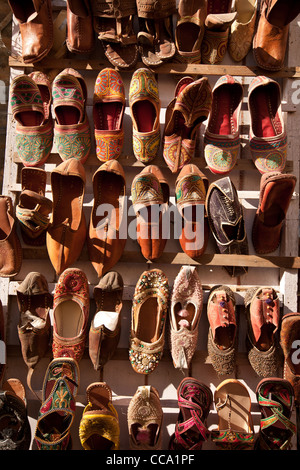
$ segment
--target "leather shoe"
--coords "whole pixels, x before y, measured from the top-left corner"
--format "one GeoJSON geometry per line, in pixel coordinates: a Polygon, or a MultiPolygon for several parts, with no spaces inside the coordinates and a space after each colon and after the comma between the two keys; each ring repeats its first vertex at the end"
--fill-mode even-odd
{"type": "Polygon", "coordinates": [[[76,261],[81,253],[86,237],[87,230],[85,216],[83,210],[83,201],[86,179],[84,167],[78,160],[72,158],[58,165],[51,173],[51,181],[53,200],[53,210],[50,225],[47,232],[46,239],[47,248],[50,260],[58,276],[62,272],[76,261]]]}
{"type": "Polygon", "coordinates": [[[80,0],[82,1],[67,0],[67,35],[66,44],[69,51],[73,53],[86,54],[90,53],[94,47],[94,34],[92,14],[89,0],[80,0]]]}
{"type": "Polygon", "coordinates": [[[0,197],[0,273],[0,277],[11,277],[16,275],[20,271],[22,262],[22,248],[17,234],[13,210],[13,205],[11,197],[2,195],[0,197]]]}

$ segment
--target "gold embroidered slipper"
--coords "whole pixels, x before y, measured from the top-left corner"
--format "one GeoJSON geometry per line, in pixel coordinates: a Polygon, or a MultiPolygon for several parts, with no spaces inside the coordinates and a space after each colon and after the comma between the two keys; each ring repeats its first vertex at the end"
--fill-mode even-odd
{"type": "Polygon", "coordinates": [[[132,367],[137,373],[144,374],[148,374],[154,371],[158,365],[163,354],[165,329],[169,300],[169,289],[168,280],[163,272],[158,269],[153,269],[142,274],[137,282],[133,299],[131,315],[131,327],[129,357],[132,367]]]}

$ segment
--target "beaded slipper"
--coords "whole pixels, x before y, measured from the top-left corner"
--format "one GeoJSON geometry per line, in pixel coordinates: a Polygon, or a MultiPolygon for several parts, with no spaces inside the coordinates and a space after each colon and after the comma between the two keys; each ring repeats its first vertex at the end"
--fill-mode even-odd
{"type": "Polygon", "coordinates": [[[137,282],[133,299],[131,318],[131,328],[129,358],[133,369],[138,373],[146,375],[154,371],[158,365],[162,357],[165,340],[164,336],[169,299],[169,288],[168,281],[164,273],[158,269],[153,269],[142,274],[137,282]]]}

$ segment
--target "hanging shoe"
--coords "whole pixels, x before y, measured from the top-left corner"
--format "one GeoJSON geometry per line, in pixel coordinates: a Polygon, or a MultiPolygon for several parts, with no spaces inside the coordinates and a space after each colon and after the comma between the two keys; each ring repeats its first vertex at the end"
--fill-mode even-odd
{"type": "Polygon", "coordinates": [[[291,421],[294,405],[294,393],[293,388],[289,381],[279,378],[271,377],[261,380],[258,384],[256,390],[256,395],[257,401],[261,414],[260,428],[257,440],[256,439],[254,450],[290,450],[292,437],[296,434],[296,425],[291,421]]]}
{"type": "Polygon", "coordinates": [[[258,0],[252,0],[245,2],[242,0],[235,0],[235,9],[237,13],[235,20],[231,25],[228,46],[228,51],[232,59],[237,62],[242,61],[249,53],[252,47],[253,38],[255,31],[258,0]]]}
{"type": "Polygon", "coordinates": [[[52,350],[54,358],[70,357],[79,362],[84,354],[86,340],[88,334],[89,306],[89,289],[87,277],[83,271],[77,268],[68,268],[61,274],[55,287],[53,302],[53,335],[52,350]]]}
{"type": "Polygon", "coordinates": [[[263,377],[270,377],[278,375],[281,364],[281,358],[278,335],[281,319],[279,299],[275,290],[271,287],[253,287],[247,291],[244,299],[246,312],[248,329],[246,342],[248,353],[248,358],[252,367],[258,376],[263,377]]]}
{"type": "Polygon", "coordinates": [[[241,107],[243,95],[243,87],[235,78],[228,75],[226,75],[218,79],[212,91],[212,104],[211,111],[206,129],[204,135],[204,154],[206,162],[211,172],[215,174],[228,174],[234,167],[240,154],[240,137],[239,124],[241,107]]]}
{"type": "Polygon", "coordinates": [[[123,279],[119,273],[112,271],[104,275],[100,280],[97,286],[94,287],[94,298],[96,305],[96,312],[92,320],[89,333],[89,355],[95,370],[101,369],[112,357],[118,345],[121,331],[121,318],[123,287],[123,279]]]}
{"type": "Polygon", "coordinates": [[[131,316],[131,327],[129,357],[133,370],[137,373],[147,375],[154,371],[157,367],[162,357],[165,343],[165,335],[166,319],[169,301],[169,291],[168,280],[163,272],[157,268],[152,270],[143,272],[136,285],[133,300],[131,316]]]}
{"type": "Polygon", "coordinates": [[[195,154],[197,139],[199,139],[199,130],[201,123],[207,119],[211,108],[212,96],[210,85],[206,77],[194,81],[191,77],[183,77],[178,83],[175,90],[175,97],[169,104],[166,111],[165,123],[163,139],[163,156],[170,170],[175,173],[192,160],[195,154]]]}
{"type": "Polygon", "coordinates": [[[89,0],[67,0],[67,33],[66,44],[68,49],[71,53],[82,54],[88,54],[92,52],[94,48],[94,36],[93,19],[89,0]]]}
{"type": "Polygon", "coordinates": [[[25,388],[20,380],[16,378],[10,378],[2,385],[0,393],[0,450],[7,451],[13,450],[26,451],[30,449],[31,439],[31,429],[28,417],[26,393],[25,388]]]}
{"type": "Polygon", "coordinates": [[[182,369],[188,369],[190,365],[197,346],[199,321],[202,313],[203,303],[203,293],[200,279],[195,267],[187,266],[182,266],[175,279],[171,297],[170,314],[170,349],[174,367],[182,369]]]}
{"type": "Polygon", "coordinates": [[[93,175],[93,188],[94,198],[93,205],[90,217],[89,226],[87,237],[87,243],[89,258],[99,278],[113,268],[122,256],[125,246],[127,238],[127,227],[124,226],[125,216],[125,208],[126,184],[124,171],[122,165],[115,160],[110,160],[100,166],[93,175]]]}
{"type": "Polygon", "coordinates": [[[298,347],[300,336],[300,312],[290,313],[284,315],[282,319],[280,334],[280,343],[284,356],[283,378],[289,381],[293,387],[296,407],[300,405],[300,376],[299,359],[295,360],[295,356],[298,357],[298,347]]]}
{"type": "Polygon", "coordinates": [[[211,434],[212,441],[220,448],[224,450],[252,450],[254,442],[254,430],[251,412],[251,398],[247,389],[240,381],[233,379],[227,379],[218,385],[215,391],[214,396],[215,407],[218,415],[218,425],[217,429],[212,429],[211,434]]]}
{"type": "Polygon", "coordinates": [[[0,197],[0,254],[0,277],[12,277],[19,273],[22,264],[23,256],[22,247],[17,233],[13,210],[13,203],[11,197],[2,195],[0,197]]]}
{"type": "Polygon", "coordinates": [[[145,68],[139,68],[133,73],[130,84],[129,97],[129,104],[133,127],[133,149],[136,159],[145,163],[149,163],[157,156],[160,145],[161,136],[160,135],[160,113],[161,103],[159,97],[158,85],[152,70],[145,68]]]}
{"type": "Polygon", "coordinates": [[[283,118],[281,106],[281,90],[279,85],[276,81],[267,77],[259,76],[251,81],[248,91],[248,104],[250,115],[249,143],[252,158],[256,167],[262,174],[267,172],[276,171],[282,172],[285,168],[287,155],[287,135],[283,118]]]}
{"type": "MultiPolygon", "coordinates": [[[[213,235],[218,249],[221,254],[237,254],[248,255],[249,250],[242,205],[239,201],[237,191],[229,177],[224,177],[210,184],[207,194],[205,205],[210,229],[213,235]]],[[[240,276],[248,272],[248,268],[240,266],[223,266],[229,275],[233,277],[240,276]]]]}
{"type": "Polygon", "coordinates": [[[45,163],[49,156],[53,145],[53,123],[50,110],[51,102],[51,94],[50,83],[47,76],[39,72],[35,72],[29,75],[19,75],[13,79],[10,88],[10,100],[13,117],[16,121],[16,145],[17,153],[24,166],[40,166],[45,163]]]}
{"type": "Polygon", "coordinates": [[[152,450],[162,450],[162,431],[163,413],[158,391],[153,386],[139,386],[136,392],[129,403],[127,414],[129,437],[129,441],[130,449],[135,450],[152,450]]]}
{"type": "Polygon", "coordinates": [[[45,245],[46,241],[46,232],[50,224],[50,214],[52,210],[52,201],[45,197],[46,182],[47,176],[46,171],[40,168],[35,168],[23,167],[21,171],[21,183],[22,191],[19,197],[19,201],[16,207],[16,218],[20,221],[21,234],[24,242],[29,245],[38,246],[45,245]]]}
{"type": "Polygon", "coordinates": [[[280,246],[282,228],[290,203],[294,190],[296,182],[296,177],[291,174],[285,174],[278,172],[270,172],[262,175],[260,185],[259,205],[254,218],[252,229],[252,241],[256,253],[263,254],[274,252],[280,246]]]}
{"type": "Polygon", "coordinates": [[[110,160],[119,158],[122,151],[124,140],[124,129],[123,122],[125,110],[125,91],[123,82],[120,74],[115,70],[111,68],[105,68],[100,71],[95,82],[93,102],[93,112],[94,130],[96,145],[96,154],[98,159],[103,162],[110,160]]]}
{"type": "Polygon", "coordinates": [[[204,25],[207,14],[207,7],[206,0],[180,0],[178,6],[177,20],[175,30],[175,42],[178,56],[180,61],[187,63],[201,63],[201,46],[204,34],[204,25]]]}
{"type": "Polygon", "coordinates": [[[89,385],[86,390],[87,404],[84,409],[79,426],[79,434],[80,442],[84,450],[112,451],[119,450],[120,444],[120,428],[118,414],[112,403],[112,391],[106,382],[96,382],[89,385]]]}
{"type": "Polygon", "coordinates": [[[208,440],[209,434],[207,426],[207,420],[213,399],[212,393],[209,387],[192,377],[185,377],[178,386],[177,392],[179,412],[174,434],[170,437],[169,450],[190,451],[201,450],[204,442],[208,440]]]}
{"type": "Polygon", "coordinates": [[[71,158],[57,166],[51,173],[51,182],[53,201],[53,209],[46,237],[46,244],[49,257],[57,275],[59,275],[76,261],[80,255],[86,239],[86,235],[87,231],[85,217],[83,210],[83,201],[85,190],[86,177],[84,168],[80,161],[74,158],[71,158]]]}
{"type": "Polygon", "coordinates": [[[68,68],[59,73],[55,78],[52,85],[53,110],[55,115],[54,132],[54,142],[58,153],[62,160],[65,161],[71,158],[75,158],[84,164],[90,154],[91,146],[91,134],[89,122],[86,112],[87,88],[85,80],[80,73],[71,68],[68,68]]]}
{"type": "Polygon", "coordinates": [[[208,353],[213,366],[218,375],[230,374],[235,371],[237,346],[238,339],[237,330],[237,324],[235,310],[236,303],[233,291],[227,286],[216,286],[210,290],[207,305],[207,314],[209,323],[208,344],[208,353]]]}
{"type": "Polygon", "coordinates": [[[204,174],[194,164],[188,164],[183,167],[176,180],[175,194],[176,202],[181,220],[175,228],[178,232],[178,236],[181,247],[184,252],[193,259],[202,255],[205,251],[208,242],[209,230],[207,218],[205,211],[205,205],[206,193],[208,186],[208,181],[204,174]]]}
{"type": "Polygon", "coordinates": [[[300,6],[298,0],[262,0],[260,4],[260,13],[255,35],[253,41],[253,54],[258,66],[271,72],[281,70],[284,64],[289,33],[289,24],[300,14],[300,6]]]}
{"type": "Polygon", "coordinates": [[[72,446],[72,440],[70,432],[75,417],[76,401],[79,385],[79,366],[75,360],[67,357],[55,358],[50,362],[45,374],[42,391],[42,403],[38,414],[35,435],[35,440],[38,450],[71,450],[72,446]]]}

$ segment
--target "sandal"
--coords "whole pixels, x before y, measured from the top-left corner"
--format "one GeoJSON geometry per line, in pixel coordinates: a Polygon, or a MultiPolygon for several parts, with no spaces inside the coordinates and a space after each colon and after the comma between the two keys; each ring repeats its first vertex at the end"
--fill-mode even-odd
{"type": "Polygon", "coordinates": [[[276,378],[275,377],[262,379],[257,386],[256,393],[258,403],[261,413],[261,418],[259,435],[255,445],[255,450],[288,450],[291,446],[291,440],[296,431],[296,425],[290,420],[294,404],[294,391],[290,382],[284,379],[276,378]]]}
{"type": "Polygon", "coordinates": [[[211,390],[206,385],[191,377],[185,377],[181,382],[177,390],[178,404],[180,410],[174,433],[171,437],[169,445],[169,450],[201,450],[203,444],[208,438],[209,433],[207,427],[206,422],[213,399],[211,390]]]}
{"type": "Polygon", "coordinates": [[[79,381],[79,368],[75,359],[64,357],[62,358],[56,358],[52,360],[47,369],[44,380],[42,391],[42,405],[39,411],[35,436],[35,441],[39,450],[67,450],[71,448],[71,442],[70,429],[75,417],[75,413],[76,403],[75,399],[77,394],[79,381]]]}
{"type": "Polygon", "coordinates": [[[29,245],[40,246],[46,244],[46,233],[47,229],[50,224],[50,214],[52,210],[52,201],[45,197],[45,192],[47,175],[45,169],[37,168],[22,167],[21,180],[22,191],[19,198],[19,202],[16,208],[16,217],[20,223],[22,237],[24,242],[29,245]]]}
{"type": "Polygon", "coordinates": [[[110,63],[115,67],[125,70],[132,68],[137,63],[138,57],[138,53],[137,38],[133,28],[133,21],[137,11],[136,4],[136,0],[129,0],[125,1],[115,0],[93,0],[92,5],[94,20],[94,28],[103,47],[105,55],[110,63]]]}
{"type": "Polygon", "coordinates": [[[214,396],[215,405],[218,415],[219,421],[218,428],[211,431],[211,438],[214,443],[223,449],[232,450],[247,450],[252,448],[254,437],[254,431],[252,419],[250,411],[251,407],[251,399],[247,389],[240,381],[233,379],[227,379],[216,388],[214,396]]]}
{"type": "Polygon", "coordinates": [[[120,431],[118,415],[116,410],[112,403],[112,392],[109,386],[104,382],[90,384],[86,390],[87,399],[88,403],[84,409],[79,428],[79,435],[81,444],[85,450],[119,450],[120,431]]]}

